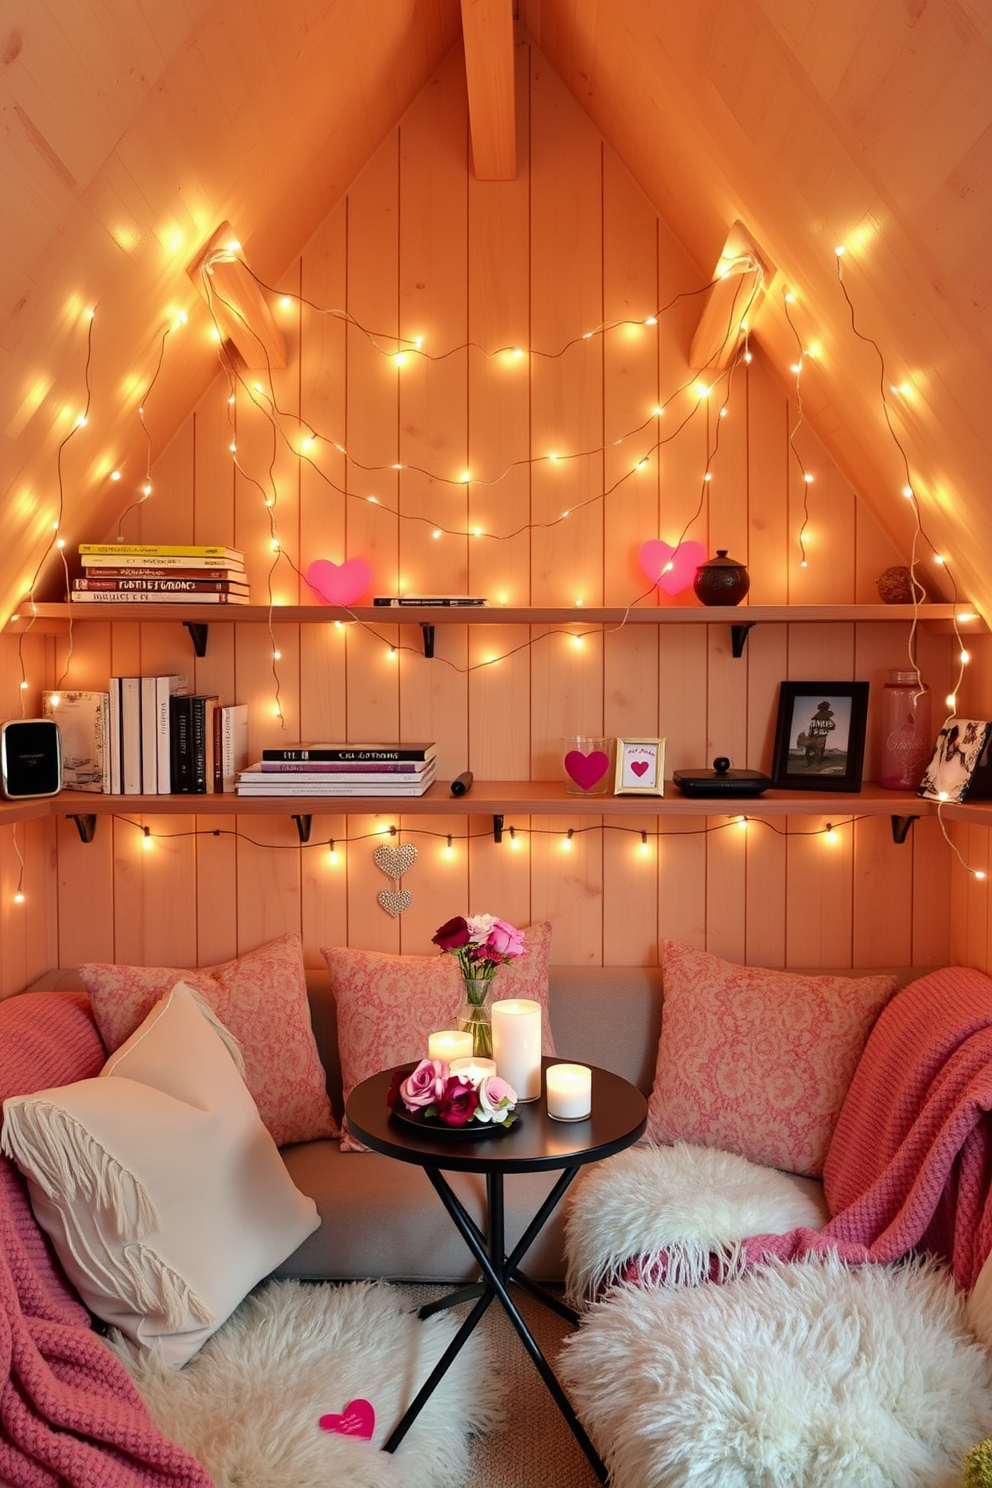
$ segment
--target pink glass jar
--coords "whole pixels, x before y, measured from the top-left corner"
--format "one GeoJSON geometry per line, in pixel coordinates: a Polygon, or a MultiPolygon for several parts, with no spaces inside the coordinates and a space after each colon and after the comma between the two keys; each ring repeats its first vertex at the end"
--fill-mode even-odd
{"type": "Polygon", "coordinates": [[[891,670],[881,693],[881,746],[880,783],[882,787],[895,790],[916,790],[932,754],[934,742],[930,732],[930,695],[927,685],[919,681],[914,670],[891,670]]]}

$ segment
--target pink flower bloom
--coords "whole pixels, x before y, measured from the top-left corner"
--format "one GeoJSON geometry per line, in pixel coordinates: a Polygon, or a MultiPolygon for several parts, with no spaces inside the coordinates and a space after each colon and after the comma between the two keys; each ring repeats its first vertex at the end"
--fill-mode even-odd
{"type": "Polygon", "coordinates": [[[399,1086],[399,1093],[408,1110],[415,1111],[427,1107],[440,1101],[445,1088],[447,1073],[447,1066],[439,1060],[424,1059],[416,1068],[399,1086]]]}
{"type": "Polygon", "coordinates": [[[475,1115],[478,1121],[500,1123],[505,1122],[516,1104],[517,1094],[507,1081],[497,1076],[487,1076],[478,1086],[478,1096],[479,1108],[475,1115]]]}
{"type": "Polygon", "coordinates": [[[488,948],[499,955],[512,958],[521,955],[524,951],[524,937],[522,932],[501,919],[496,919],[491,929],[488,941],[488,948]]]}

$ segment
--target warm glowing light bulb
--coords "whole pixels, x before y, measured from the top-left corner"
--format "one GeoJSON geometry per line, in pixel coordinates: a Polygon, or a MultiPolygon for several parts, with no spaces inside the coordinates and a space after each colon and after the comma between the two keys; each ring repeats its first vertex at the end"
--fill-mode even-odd
{"type": "Polygon", "coordinates": [[[520,840],[517,838],[515,829],[512,825],[509,829],[510,839],[510,845],[512,849],[519,850],[520,846],[520,840]]]}
{"type": "Polygon", "coordinates": [[[838,245],[834,250],[836,257],[842,257],[845,253],[845,247],[842,245],[838,245]]]}
{"type": "Polygon", "coordinates": [[[150,482],[146,482],[141,488],[141,492],[144,497],[148,497],[152,491],[152,485],[150,482]]]}
{"type": "Polygon", "coordinates": [[[393,357],[394,364],[398,367],[404,366],[407,360],[407,354],[404,352],[396,352],[393,357]]]}
{"type": "Polygon", "coordinates": [[[963,664],[967,664],[970,660],[970,653],[965,650],[960,651],[960,660],[963,664]]]}
{"type": "Polygon", "coordinates": [[[302,453],[309,453],[315,447],[316,439],[312,434],[309,434],[302,440],[300,448],[302,453]]]}
{"type": "Polygon", "coordinates": [[[148,828],[144,828],[143,831],[144,834],[142,844],[144,850],[148,851],[152,850],[154,843],[148,828]]]}
{"type": "Polygon", "coordinates": [[[643,471],[649,468],[649,462],[646,457],[638,462],[636,467],[638,471],[643,471]]]}
{"type": "Polygon", "coordinates": [[[28,684],[26,680],[22,680],[20,684],[20,689],[25,691],[28,687],[28,684]]]}
{"type": "Polygon", "coordinates": [[[711,386],[699,381],[695,382],[695,391],[699,399],[703,400],[709,397],[712,390],[711,386]]]}
{"type": "Polygon", "coordinates": [[[568,852],[572,850],[572,843],[573,829],[568,829],[566,836],[562,839],[561,850],[564,852],[568,852]]]}
{"type": "Polygon", "coordinates": [[[280,552],[280,544],[278,539],[272,539],[270,545],[273,552],[280,552]]]}
{"type": "Polygon", "coordinates": [[[656,317],[652,315],[645,318],[644,325],[649,326],[655,325],[657,321],[656,317]]]}
{"type": "Polygon", "coordinates": [[[461,483],[470,483],[471,479],[471,475],[470,471],[466,469],[461,474],[459,478],[461,483]]]}
{"type": "Polygon", "coordinates": [[[478,537],[482,535],[482,529],[477,526],[472,529],[472,536],[478,537]]]}
{"type": "Polygon", "coordinates": [[[395,647],[390,647],[388,651],[388,658],[391,660],[395,660],[397,656],[397,651],[395,647]]]}
{"type": "Polygon", "coordinates": [[[377,504],[377,497],[373,495],[369,495],[367,501],[371,504],[377,504]]]}
{"type": "Polygon", "coordinates": [[[442,536],[442,530],[438,528],[433,530],[432,537],[435,539],[440,539],[442,536]]]}
{"type": "Polygon", "coordinates": [[[85,414],[80,414],[76,420],[76,427],[86,427],[88,420],[85,414]]]}
{"type": "Polygon", "coordinates": [[[647,832],[642,830],[641,835],[641,841],[639,849],[641,855],[645,857],[648,856],[650,851],[647,832]]]}
{"type": "Polygon", "coordinates": [[[339,861],[339,855],[333,840],[331,840],[328,845],[328,863],[335,866],[339,861]]]}
{"type": "Polygon", "coordinates": [[[233,453],[236,452],[237,447],[235,442],[231,442],[229,445],[229,451],[233,453]]]}
{"type": "Polygon", "coordinates": [[[945,704],[948,708],[953,709],[956,707],[956,695],[953,692],[945,697],[945,704]]]}
{"type": "Polygon", "coordinates": [[[57,708],[60,704],[61,699],[59,693],[51,693],[49,700],[50,704],[53,708],[57,708]]]}
{"type": "Polygon", "coordinates": [[[712,479],[712,473],[708,471],[704,473],[703,478],[704,482],[710,482],[712,479]]]}
{"type": "Polygon", "coordinates": [[[274,662],[275,661],[281,660],[281,652],[277,649],[272,652],[274,662]]]}
{"type": "Polygon", "coordinates": [[[667,573],[673,571],[674,567],[673,562],[669,561],[665,565],[662,571],[663,573],[667,573]]]}
{"type": "Polygon", "coordinates": [[[934,562],[938,565],[944,565],[946,560],[942,554],[935,554],[934,557],[934,562]]]}
{"type": "Polygon", "coordinates": [[[745,816],[741,816],[737,818],[737,824],[741,830],[746,831],[748,824],[748,818],[745,816]]]}
{"type": "Polygon", "coordinates": [[[914,493],[912,486],[907,485],[902,488],[902,493],[907,499],[911,499],[913,497],[914,493]]]}
{"type": "Polygon", "coordinates": [[[418,336],[413,339],[413,343],[416,349],[419,350],[422,348],[424,339],[422,336],[418,336]]]}
{"type": "Polygon", "coordinates": [[[584,642],[584,638],[580,635],[577,634],[572,636],[573,645],[578,649],[582,649],[584,642]]]}
{"type": "Polygon", "coordinates": [[[450,834],[447,837],[446,846],[444,850],[446,858],[452,858],[454,855],[453,840],[450,834]]]}
{"type": "Polygon", "coordinates": [[[551,462],[556,462],[559,458],[558,452],[548,452],[547,459],[551,462]]]}
{"type": "Polygon", "coordinates": [[[292,304],[292,300],[290,296],[284,294],[279,301],[281,308],[290,308],[292,304]]]}
{"type": "Polygon", "coordinates": [[[18,890],[13,897],[13,902],[17,904],[21,904],[25,901],[25,897],[22,891],[18,890]]]}
{"type": "Polygon", "coordinates": [[[658,417],[663,416],[664,410],[659,404],[653,410],[653,416],[658,417]]]}
{"type": "Polygon", "coordinates": [[[828,842],[832,842],[836,840],[836,835],[832,824],[828,823],[824,836],[828,842]]]}
{"type": "Polygon", "coordinates": [[[946,790],[942,790],[938,792],[938,800],[945,801],[949,799],[949,794],[946,790]]]}
{"type": "Polygon", "coordinates": [[[785,303],[795,303],[795,297],[794,293],[790,291],[785,293],[784,297],[785,303]]]}
{"type": "Polygon", "coordinates": [[[121,478],[121,474],[120,470],[115,469],[110,473],[110,477],[111,481],[119,481],[121,478]]]}
{"type": "Polygon", "coordinates": [[[513,352],[514,359],[519,359],[524,356],[524,352],[522,348],[515,348],[513,352]]]}
{"type": "Polygon", "coordinates": [[[808,561],[804,558],[800,562],[800,567],[804,569],[808,567],[808,561]]]}
{"type": "Polygon", "coordinates": [[[814,482],[814,478],[813,474],[809,473],[804,473],[803,479],[806,484],[811,484],[814,482]]]}
{"type": "Polygon", "coordinates": [[[984,871],[980,870],[974,870],[974,877],[979,880],[985,879],[986,875],[984,871]]]}

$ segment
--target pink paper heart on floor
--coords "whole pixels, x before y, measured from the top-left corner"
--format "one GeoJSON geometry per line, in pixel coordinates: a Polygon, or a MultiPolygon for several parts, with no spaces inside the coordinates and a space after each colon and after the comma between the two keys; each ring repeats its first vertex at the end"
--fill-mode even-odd
{"type": "Polygon", "coordinates": [[[643,776],[649,769],[649,761],[631,761],[630,766],[632,773],[639,777],[643,776]]]}
{"type": "Polygon", "coordinates": [[[319,1424],[322,1430],[344,1435],[352,1435],[367,1440],[372,1440],[375,1424],[375,1410],[368,1400],[360,1398],[349,1402],[341,1414],[326,1414],[320,1417],[319,1424]]]}
{"type": "Polygon", "coordinates": [[[609,757],[604,751],[593,751],[587,755],[573,749],[564,756],[564,767],[567,773],[584,791],[592,788],[603,776],[609,767],[609,757]]]}
{"type": "Polygon", "coordinates": [[[694,541],[681,542],[676,549],[659,538],[644,542],[639,551],[639,562],[646,576],[670,595],[677,595],[692,585],[697,568],[706,561],[707,553],[703,545],[694,541]]]}
{"type": "Polygon", "coordinates": [[[331,604],[348,605],[356,603],[368,590],[372,581],[371,567],[364,559],[356,558],[347,560],[339,565],[328,559],[318,559],[310,563],[306,571],[306,582],[319,596],[331,604]]]}

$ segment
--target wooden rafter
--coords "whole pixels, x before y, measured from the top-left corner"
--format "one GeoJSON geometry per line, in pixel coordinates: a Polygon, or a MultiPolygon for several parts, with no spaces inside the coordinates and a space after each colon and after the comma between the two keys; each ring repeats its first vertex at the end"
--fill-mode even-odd
{"type": "Polygon", "coordinates": [[[264,295],[246,265],[241,247],[229,223],[224,222],[214,233],[187,271],[205,298],[218,331],[224,342],[233,346],[247,369],[284,368],[288,364],[286,343],[264,295]]]}
{"type": "Polygon", "coordinates": [[[479,180],[513,180],[516,170],[513,10],[512,0],[461,0],[461,8],[474,173],[479,180]]]}
{"type": "Polygon", "coordinates": [[[716,373],[724,370],[731,362],[747,330],[754,327],[755,319],[774,271],[766,256],[741,222],[734,222],[714,272],[714,282],[709,292],[690,348],[689,367],[703,373],[716,373]]]}

